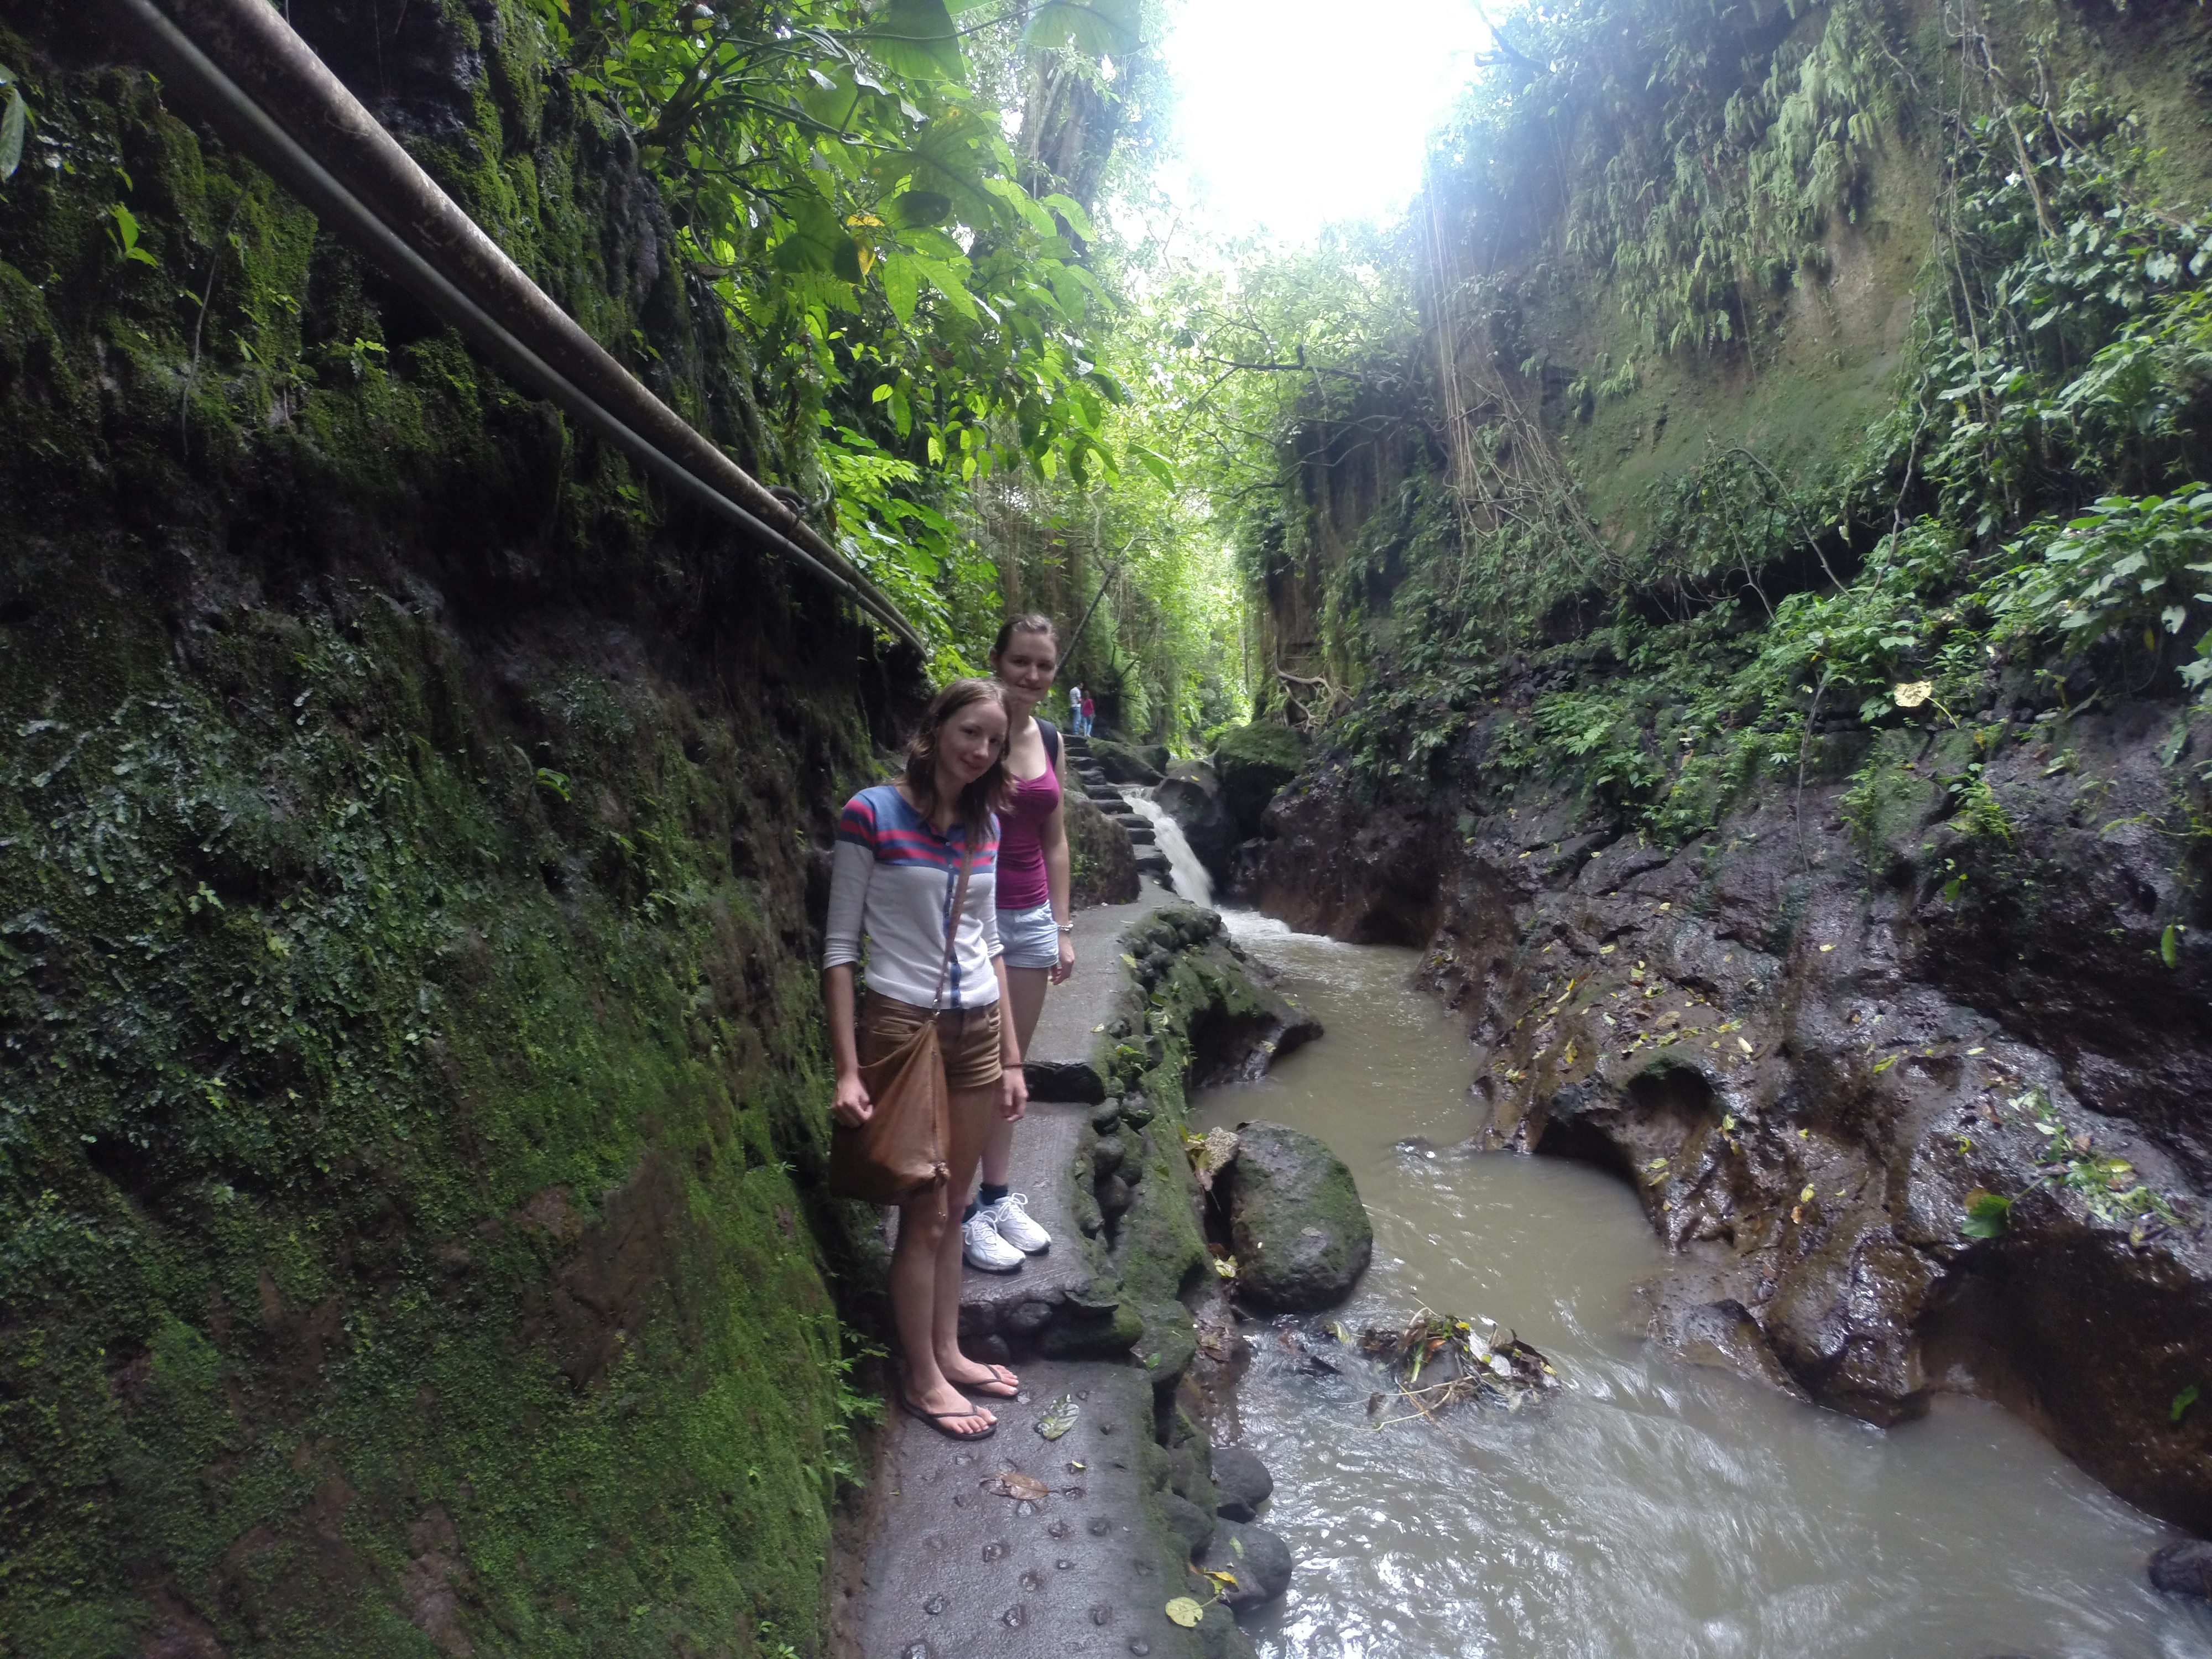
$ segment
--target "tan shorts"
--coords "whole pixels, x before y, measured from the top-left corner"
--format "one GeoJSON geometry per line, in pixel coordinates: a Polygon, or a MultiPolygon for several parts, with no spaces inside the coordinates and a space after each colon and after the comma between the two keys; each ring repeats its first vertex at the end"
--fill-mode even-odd
{"type": "MultiPolygon", "coordinates": [[[[980,1007],[945,1011],[936,1015],[940,1051],[950,1090],[963,1091],[997,1085],[1003,1075],[1000,1004],[995,1001],[980,1007]]],[[[928,1010],[870,992],[865,996],[858,1024],[858,1058],[862,1065],[871,1065],[908,1038],[931,1016],[928,1010]]]]}

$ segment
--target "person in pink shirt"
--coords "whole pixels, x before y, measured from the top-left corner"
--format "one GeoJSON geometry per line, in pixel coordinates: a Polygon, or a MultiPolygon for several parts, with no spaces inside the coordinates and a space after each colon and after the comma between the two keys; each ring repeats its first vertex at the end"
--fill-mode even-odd
{"type": "MultiPolygon", "coordinates": [[[[1029,613],[1007,621],[998,635],[988,660],[1008,711],[1006,805],[1000,809],[996,899],[1012,1027],[1019,1051],[1026,1054],[1049,985],[1064,982],[1075,963],[1071,902],[1071,863],[1064,817],[1065,754],[1057,727],[1034,712],[1050,690],[1059,665],[1056,629],[1048,617],[1029,613]]],[[[1013,1121],[994,1121],[982,1152],[979,1191],[963,1218],[963,1253],[969,1266],[985,1272],[1018,1272],[1026,1256],[1049,1249],[1050,1235],[1026,1213],[1026,1195],[1009,1190],[1013,1121]]]]}

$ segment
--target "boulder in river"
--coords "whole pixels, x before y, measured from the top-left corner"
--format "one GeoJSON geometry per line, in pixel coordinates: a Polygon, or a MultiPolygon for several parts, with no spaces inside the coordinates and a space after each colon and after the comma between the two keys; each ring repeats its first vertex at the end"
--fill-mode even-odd
{"type": "Polygon", "coordinates": [[[1158,805],[1176,821],[1194,854],[1218,880],[1225,878],[1240,835],[1218,776],[1211,764],[1202,761],[1176,762],[1153,793],[1158,805]]]}
{"type": "Polygon", "coordinates": [[[1286,1543],[1269,1528],[1224,1520],[1219,1522],[1199,1565],[1206,1572],[1230,1575],[1233,1582],[1222,1587],[1219,1598],[1234,1610],[1256,1607],[1285,1593],[1295,1565],[1286,1543]]]}
{"type": "Polygon", "coordinates": [[[1236,1522],[1250,1522],[1256,1517],[1258,1508],[1273,1492],[1273,1478],[1261,1459],[1242,1445],[1215,1446],[1212,1454],[1212,1474],[1217,1493],[1217,1514],[1236,1522]]]}
{"type": "Polygon", "coordinates": [[[1285,725],[1261,723],[1229,728],[1219,736],[1213,762],[1239,840],[1256,834],[1263,812],[1276,793],[1296,775],[1306,758],[1309,746],[1305,738],[1285,725]]]}
{"type": "Polygon", "coordinates": [[[1347,1296],[1372,1255],[1372,1229],[1349,1170],[1320,1139],[1282,1125],[1255,1121],[1239,1127],[1237,1155],[1224,1174],[1239,1298],[1264,1311],[1306,1312],[1334,1305],[1347,1296]]]}
{"type": "Polygon", "coordinates": [[[2153,1587],[2165,1593],[2212,1599],[2212,1543],[2199,1540],[2188,1540],[2163,1547],[2150,1557],[2148,1569],[2149,1580],[2153,1587]]]}

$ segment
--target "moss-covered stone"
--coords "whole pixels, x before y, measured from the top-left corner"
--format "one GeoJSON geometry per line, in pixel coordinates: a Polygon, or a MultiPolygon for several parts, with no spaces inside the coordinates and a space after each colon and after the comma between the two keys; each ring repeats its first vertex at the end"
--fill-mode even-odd
{"type": "Polygon", "coordinates": [[[1226,1176],[1239,1299],[1262,1311],[1306,1312],[1334,1305],[1348,1295],[1371,1255],[1372,1229],[1348,1169],[1318,1139],[1284,1126],[1256,1121],[1239,1129],[1237,1152],[1226,1176]]]}
{"type": "MultiPolygon", "coordinates": [[[[626,465],[482,368],[258,173],[168,107],[152,78],[121,67],[85,23],[33,4],[0,33],[38,122],[31,156],[0,207],[0,502],[11,530],[0,568],[0,1649],[9,1653],[730,1654],[822,1648],[832,1500],[851,1466],[854,1395],[831,1277],[860,1247],[818,1184],[826,1124],[808,890],[838,801],[906,687],[874,669],[870,637],[782,573],[653,497],[626,465]],[[116,206],[128,206],[152,265],[120,257],[116,206]]],[[[672,267],[631,257],[665,228],[634,170],[588,121],[532,98],[534,25],[509,5],[465,44],[478,70],[423,157],[603,338],[647,341],[694,408],[742,410],[744,359],[700,349],[719,313],[691,319],[672,267]]],[[[343,72],[343,8],[301,3],[295,17],[343,72]]],[[[477,29],[457,0],[416,9],[425,28],[477,29]]]]}

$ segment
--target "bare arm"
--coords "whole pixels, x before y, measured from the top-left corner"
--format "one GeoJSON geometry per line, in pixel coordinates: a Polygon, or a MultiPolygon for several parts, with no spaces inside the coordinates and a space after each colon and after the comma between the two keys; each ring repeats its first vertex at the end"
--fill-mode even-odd
{"type": "Polygon", "coordinates": [[[1070,975],[1074,963],[1073,935],[1064,925],[1072,921],[1072,857],[1066,824],[1066,749],[1061,746],[1061,801],[1039,830],[1048,880],[1048,895],[1058,933],[1058,961],[1049,974],[1052,984],[1064,983],[1070,975]]]}
{"type": "Polygon", "coordinates": [[[832,1111],[837,1121],[851,1127],[866,1121],[872,1113],[872,1103],[860,1077],[857,1054],[854,974],[851,964],[841,963],[823,971],[823,990],[836,1078],[832,1111]]]}

